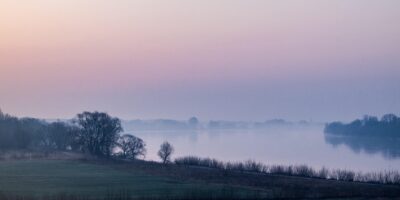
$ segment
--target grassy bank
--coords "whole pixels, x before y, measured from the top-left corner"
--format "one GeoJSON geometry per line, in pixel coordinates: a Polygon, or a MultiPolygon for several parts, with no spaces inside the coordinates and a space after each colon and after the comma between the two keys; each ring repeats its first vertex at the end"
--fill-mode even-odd
{"type": "Polygon", "coordinates": [[[316,178],[276,174],[264,174],[249,172],[244,172],[221,169],[201,166],[181,165],[177,165],[173,164],[165,166],[158,163],[141,161],[137,161],[132,163],[122,163],[113,167],[123,170],[132,171],[139,170],[151,174],[169,177],[180,180],[187,180],[200,181],[206,183],[215,183],[257,189],[266,192],[268,198],[279,199],[355,199],[359,198],[378,199],[386,198],[393,199],[400,199],[400,186],[375,183],[369,183],[345,181],[331,180],[316,178]]]}
{"type": "Polygon", "coordinates": [[[400,185],[400,172],[394,170],[375,172],[366,172],[368,173],[350,171],[350,170],[337,169],[331,170],[324,167],[318,170],[306,165],[266,165],[262,163],[250,160],[243,162],[224,162],[214,159],[206,158],[202,158],[194,156],[187,156],[175,159],[175,164],[179,165],[194,166],[198,166],[218,169],[227,171],[231,171],[253,173],[257,173],[261,175],[265,174],[293,176],[313,178],[337,180],[340,181],[363,182],[370,183],[385,184],[400,185]]]}
{"type": "Polygon", "coordinates": [[[269,199],[273,198],[286,199],[341,199],[388,198],[392,199],[400,197],[400,187],[395,185],[373,184],[290,176],[266,174],[262,175],[254,173],[231,171],[201,166],[172,165],[164,165],[155,162],[139,161],[127,162],[95,159],[87,160],[68,160],[62,159],[36,159],[6,160],[0,161],[0,199],[99,199],[269,199]]]}
{"type": "Polygon", "coordinates": [[[207,197],[223,198],[224,197],[245,197],[259,195],[257,191],[238,187],[234,187],[222,184],[207,184],[190,181],[176,180],[158,175],[152,175],[139,170],[118,170],[109,165],[89,163],[78,161],[50,160],[11,160],[0,162],[0,193],[2,198],[15,196],[26,197],[36,197],[38,198],[56,196],[88,198],[122,197],[141,198],[159,198],[163,197],[170,198],[207,197]]]}

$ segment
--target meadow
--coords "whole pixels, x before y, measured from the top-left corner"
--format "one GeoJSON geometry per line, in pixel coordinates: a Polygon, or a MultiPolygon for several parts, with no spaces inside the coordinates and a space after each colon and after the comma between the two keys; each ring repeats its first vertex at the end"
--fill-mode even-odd
{"type": "Polygon", "coordinates": [[[240,197],[254,196],[256,194],[255,190],[247,189],[220,184],[209,184],[199,183],[192,181],[175,180],[167,177],[151,175],[139,170],[118,170],[109,165],[104,165],[77,161],[55,160],[9,160],[7,161],[0,161],[0,197],[7,198],[15,197],[22,198],[56,198],[63,197],[96,198],[100,198],[112,199],[112,197],[119,198],[147,198],[151,199],[166,198],[180,199],[194,196],[207,198],[240,197]]]}
{"type": "Polygon", "coordinates": [[[53,200],[64,199],[113,199],[117,200],[142,199],[318,199],[322,198],[327,199],[387,198],[391,199],[400,197],[400,186],[394,185],[363,183],[281,175],[262,174],[247,172],[240,172],[218,169],[209,167],[171,164],[165,165],[156,162],[142,161],[138,160],[129,162],[113,160],[89,159],[79,159],[55,158],[51,156],[31,159],[24,158],[18,159],[4,159],[0,161],[0,199],[7,199],[11,200],[20,199],[34,200],[39,199],[53,200]]]}

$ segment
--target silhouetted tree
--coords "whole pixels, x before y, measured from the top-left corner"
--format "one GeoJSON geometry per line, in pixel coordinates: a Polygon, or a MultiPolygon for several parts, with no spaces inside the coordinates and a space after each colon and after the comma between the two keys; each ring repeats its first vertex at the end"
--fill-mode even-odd
{"type": "Polygon", "coordinates": [[[48,128],[50,133],[49,137],[50,141],[51,142],[53,147],[58,150],[67,150],[68,148],[72,149],[73,144],[75,141],[78,134],[77,128],[66,123],[58,121],[59,122],[54,122],[50,124],[48,128]]]}
{"type": "Polygon", "coordinates": [[[34,135],[38,139],[37,135],[38,127],[42,127],[40,123],[37,122],[40,120],[27,119],[29,118],[20,119],[0,112],[0,149],[25,149],[33,145],[34,135]]]}
{"type": "Polygon", "coordinates": [[[158,155],[161,159],[164,164],[169,163],[171,158],[172,153],[174,152],[174,148],[173,147],[170,143],[166,142],[165,141],[162,145],[161,143],[160,150],[158,151],[158,155]]]}
{"type": "Polygon", "coordinates": [[[47,124],[45,121],[37,119],[31,118],[21,118],[23,119],[19,119],[18,128],[14,135],[15,137],[15,141],[17,145],[17,148],[21,149],[25,149],[29,147],[37,149],[46,149],[46,150],[50,149],[50,146],[48,142],[48,133],[46,129],[47,124]]]}
{"type": "Polygon", "coordinates": [[[80,143],[83,147],[83,149],[95,155],[109,157],[112,153],[112,151],[116,144],[119,134],[123,129],[121,125],[121,121],[117,118],[112,117],[106,113],[96,112],[84,112],[77,115],[76,122],[80,129],[78,137],[80,143]]]}
{"type": "Polygon", "coordinates": [[[398,122],[396,121],[400,119],[395,115],[393,114],[388,114],[384,115],[381,119],[381,122],[389,123],[393,123],[398,122]]]}
{"type": "Polygon", "coordinates": [[[119,119],[111,117],[104,113],[92,113],[86,112],[78,115],[76,120],[78,126],[68,123],[57,121],[59,122],[49,123],[43,120],[32,118],[19,118],[11,116],[0,111],[0,150],[20,149],[37,150],[43,150],[47,151],[54,150],[86,150],[93,154],[106,156],[110,155],[118,134],[122,129],[119,119]]]}
{"type": "Polygon", "coordinates": [[[365,115],[363,119],[358,119],[348,124],[346,124],[339,122],[335,122],[326,124],[325,128],[325,132],[332,134],[352,136],[383,136],[396,137],[400,137],[400,118],[393,114],[388,114],[383,116],[380,121],[377,117],[365,115]]]}
{"type": "Polygon", "coordinates": [[[122,152],[121,156],[126,159],[135,159],[139,156],[145,156],[146,150],[145,146],[146,146],[143,140],[139,138],[132,135],[126,134],[118,138],[117,145],[121,148],[122,152]]]}

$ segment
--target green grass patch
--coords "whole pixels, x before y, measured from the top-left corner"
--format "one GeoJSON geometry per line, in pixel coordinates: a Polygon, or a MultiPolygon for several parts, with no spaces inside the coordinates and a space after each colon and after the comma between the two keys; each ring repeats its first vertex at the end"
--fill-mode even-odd
{"type": "Polygon", "coordinates": [[[100,165],[76,161],[40,160],[20,160],[18,161],[0,161],[0,194],[6,195],[37,196],[61,195],[59,194],[92,197],[106,197],[112,195],[119,195],[123,194],[133,197],[140,197],[157,198],[164,197],[176,198],[199,197],[245,197],[260,196],[259,191],[240,188],[217,184],[210,184],[186,181],[179,181],[164,177],[147,174],[143,172],[134,170],[119,170],[107,165],[100,165]]]}

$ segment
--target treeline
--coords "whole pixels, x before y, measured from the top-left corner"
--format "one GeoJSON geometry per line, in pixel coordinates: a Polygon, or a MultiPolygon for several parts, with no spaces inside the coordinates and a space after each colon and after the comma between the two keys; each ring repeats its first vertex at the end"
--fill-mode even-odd
{"type": "Polygon", "coordinates": [[[254,173],[265,174],[282,175],[315,178],[335,180],[357,182],[379,183],[386,184],[400,184],[400,173],[397,171],[389,171],[366,173],[358,172],[358,173],[348,170],[344,170],[338,169],[334,170],[330,170],[324,167],[319,170],[315,170],[315,169],[306,165],[292,165],[288,166],[278,165],[266,165],[262,163],[249,160],[245,162],[224,162],[214,159],[206,158],[202,158],[194,156],[188,156],[175,159],[174,163],[178,165],[194,166],[205,167],[223,170],[229,172],[254,173]]]}
{"type": "Polygon", "coordinates": [[[84,112],[78,115],[73,119],[67,122],[58,121],[51,123],[42,120],[31,118],[19,118],[0,112],[0,150],[18,150],[41,151],[49,152],[50,151],[71,151],[82,152],[101,157],[115,157],[127,159],[134,159],[140,156],[144,156],[146,151],[144,141],[132,135],[120,135],[123,130],[120,119],[112,117],[106,113],[96,112],[84,112]]]}
{"type": "Polygon", "coordinates": [[[175,130],[173,131],[182,130],[190,131],[197,130],[236,130],[259,129],[264,129],[280,127],[292,128],[309,127],[319,124],[306,121],[302,120],[303,121],[294,122],[286,121],[282,119],[274,119],[261,122],[232,121],[214,120],[207,122],[201,122],[195,117],[190,118],[190,119],[183,121],[167,119],[147,120],[142,120],[138,119],[136,120],[122,121],[125,130],[129,132],[146,130],[175,130]]]}
{"type": "Polygon", "coordinates": [[[150,130],[194,130],[202,127],[201,126],[199,121],[196,117],[192,117],[186,121],[182,121],[167,119],[145,120],[136,120],[122,121],[123,126],[125,127],[126,131],[150,130]]]}
{"type": "Polygon", "coordinates": [[[65,150],[68,148],[73,149],[78,148],[77,133],[77,127],[71,125],[63,122],[48,123],[42,120],[31,118],[19,118],[4,114],[0,110],[0,150],[6,150],[17,149],[48,150],[52,149],[65,150]]]}
{"type": "Polygon", "coordinates": [[[324,131],[326,133],[349,136],[381,136],[400,137],[400,118],[393,114],[385,114],[380,120],[374,116],[364,116],[364,118],[355,120],[352,122],[347,124],[340,122],[335,122],[326,124],[324,131]]]}

